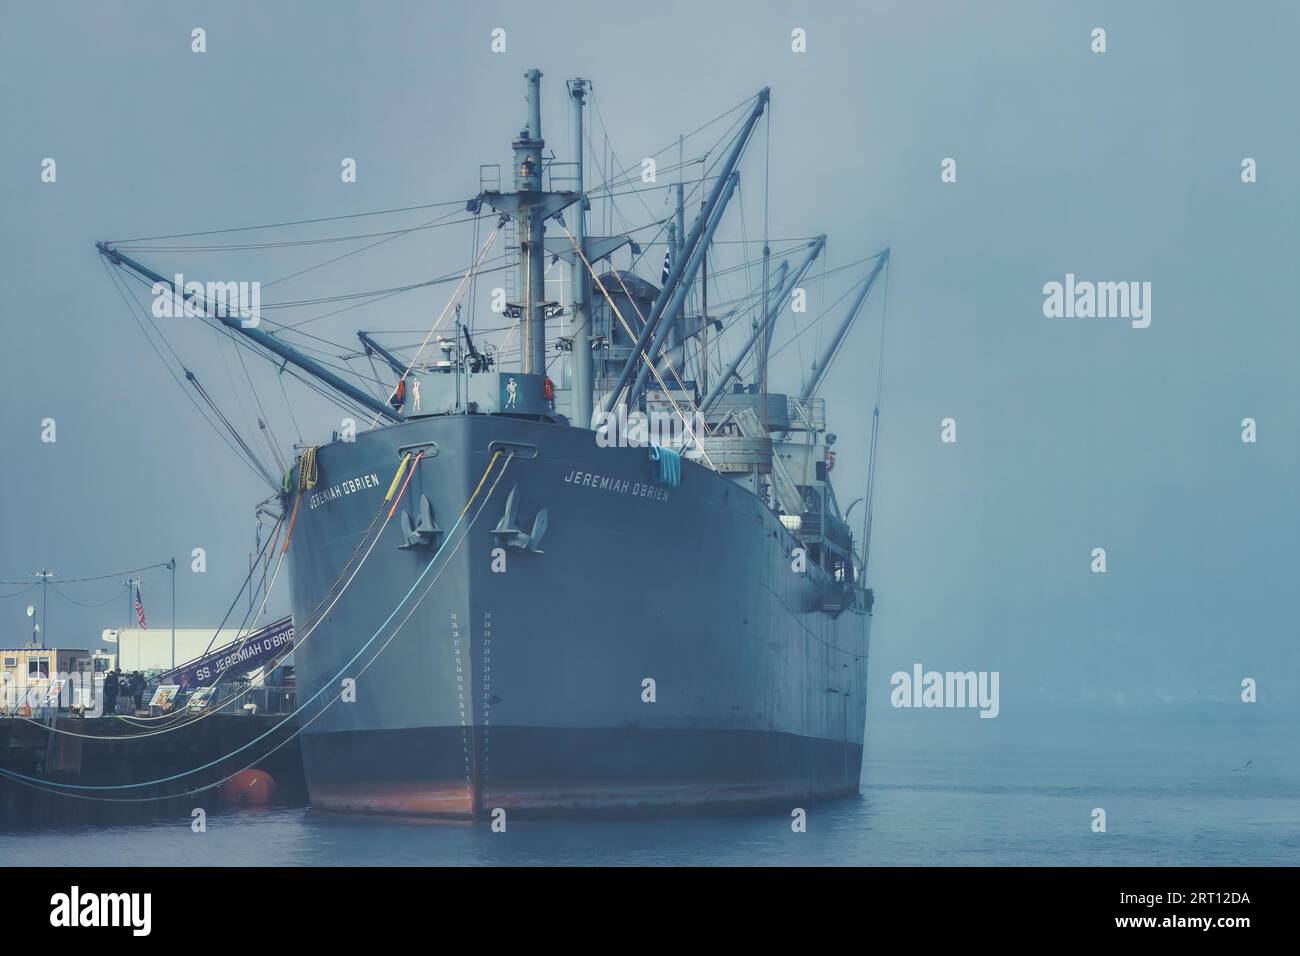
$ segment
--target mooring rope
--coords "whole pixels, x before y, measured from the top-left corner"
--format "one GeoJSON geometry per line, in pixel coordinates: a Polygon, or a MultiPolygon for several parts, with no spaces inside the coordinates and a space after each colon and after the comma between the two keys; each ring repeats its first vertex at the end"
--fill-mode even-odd
{"type": "MultiPolygon", "coordinates": [[[[381,634],[433,568],[441,548],[371,636],[331,679],[327,681],[305,702],[266,731],[236,749],[213,760],[189,770],[157,779],[128,784],[100,785],[65,784],[45,779],[32,777],[0,767],[0,775],[44,790],[79,799],[97,799],[93,795],[65,793],[72,790],[91,791],[118,791],[169,783],[213,767],[253,746],[273,733],[304,710],[345,674],[349,668],[381,634]]],[[[421,594],[406,616],[367,664],[372,663],[398,634],[430,591],[463,543],[494,492],[515,454],[510,453],[483,501],[436,576],[421,594]]],[[[449,541],[462,523],[467,512],[502,452],[498,450],[494,452],[477,487],[448,534],[449,541]]],[[[175,794],[149,797],[117,802],[156,801],[175,794]]],[[[232,774],[219,781],[186,793],[194,793],[214,787],[228,779],[232,774]]],[[[341,690],[323,706],[321,713],[343,696],[341,690]]],[[[304,728],[297,728],[280,746],[292,739],[304,728]]],[[[258,759],[264,760],[273,750],[258,759]]]]}
{"type": "MultiPolygon", "coordinates": [[[[321,621],[343,595],[370,556],[402,497],[400,492],[397,496],[397,500],[393,501],[387,517],[372,541],[370,547],[361,561],[352,572],[343,588],[334,598],[329,607],[319,617],[316,614],[345,574],[374,527],[374,522],[392,497],[398,479],[413,456],[408,452],[403,458],[392,486],[373,518],[365,536],[340,574],[314,609],[308,615],[308,620],[315,618],[300,639],[296,634],[294,644],[289,646],[280,657],[276,658],[273,667],[296,648],[303,646],[315,631],[321,621]]],[[[43,727],[53,733],[83,739],[106,740],[136,740],[195,725],[202,720],[215,715],[232,703],[246,695],[253,687],[249,687],[239,691],[197,716],[190,719],[179,719],[187,716],[183,711],[173,715],[163,715],[174,718],[174,722],[163,727],[136,734],[115,735],[85,734],[46,725],[32,718],[21,718],[43,727]]],[[[287,535],[269,588],[254,620],[261,615],[275,583],[286,554],[290,536],[287,535]]],[[[221,673],[214,684],[219,683],[221,677],[230,669],[228,665],[221,673]]],[[[423,455],[422,451],[417,454],[411,471],[423,455]]],[[[241,645],[246,642],[252,631],[242,639],[241,645]]],[[[135,718],[142,720],[153,720],[162,718],[135,718]]],[[[405,492],[405,483],[401,492],[405,492]]]]}

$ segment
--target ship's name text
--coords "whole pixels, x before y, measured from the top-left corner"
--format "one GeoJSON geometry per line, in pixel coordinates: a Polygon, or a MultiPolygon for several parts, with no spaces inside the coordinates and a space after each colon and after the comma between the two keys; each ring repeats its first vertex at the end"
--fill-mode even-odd
{"type": "Polygon", "coordinates": [[[366,489],[379,487],[379,479],[377,474],[371,473],[346,480],[310,495],[309,499],[309,508],[314,509],[321,505],[329,503],[338,498],[366,489]]]}
{"type": "Polygon", "coordinates": [[[642,482],[637,482],[576,470],[572,470],[564,477],[564,482],[583,487],[658,501],[667,501],[669,497],[669,489],[642,482]]]}

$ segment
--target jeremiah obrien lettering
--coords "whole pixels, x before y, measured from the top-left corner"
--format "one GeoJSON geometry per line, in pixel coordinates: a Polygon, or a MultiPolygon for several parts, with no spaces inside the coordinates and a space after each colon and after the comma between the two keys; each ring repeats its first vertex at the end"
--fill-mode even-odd
{"type": "Polygon", "coordinates": [[[309,507],[313,509],[343,496],[365,489],[379,487],[379,479],[377,474],[371,473],[341,482],[322,491],[313,493],[309,498],[309,507]]]}
{"type": "Polygon", "coordinates": [[[669,498],[669,489],[642,482],[633,482],[623,479],[581,471],[573,470],[564,478],[564,482],[597,490],[666,502],[669,498]]]}

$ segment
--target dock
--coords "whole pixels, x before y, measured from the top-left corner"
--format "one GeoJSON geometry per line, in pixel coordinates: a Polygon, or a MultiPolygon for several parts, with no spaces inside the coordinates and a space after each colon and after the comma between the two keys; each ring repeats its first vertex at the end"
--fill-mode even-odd
{"type": "Polygon", "coordinates": [[[307,800],[294,716],[248,713],[195,715],[178,723],[156,722],[153,734],[148,722],[111,717],[85,717],[62,713],[39,720],[0,716],[0,765],[6,772],[45,782],[36,784],[0,774],[0,827],[47,825],[125,824],[173,814],[189,815],[197,807],[211,813],[238,805],[230,785],[213,786],[250,766],[272,776],[278,805],[303,805],[307,800]],[[127,785],[160,780],[142,788],[127,785]],[[119,788],[107,790],[77,789],[92,787],[119,788]]]}

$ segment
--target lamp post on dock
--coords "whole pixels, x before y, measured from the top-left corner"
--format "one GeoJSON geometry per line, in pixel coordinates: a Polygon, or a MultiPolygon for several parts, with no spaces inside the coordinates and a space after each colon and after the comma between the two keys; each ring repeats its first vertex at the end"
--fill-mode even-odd
{"type": "Polygon", "coordinates": [[[41,646],[44,646],[44,636],[46,631],[48,600],[48,583],[50,578],[54,576],[55,572],[43,568],[39,571],[33,572],[33,576],[41,579],[42,589],[42,598],[41,621],[39,630],[41,635],[41,646]]]}
{"type": "Polygon", "coordinates": [[[176,666],[176,639],[175,616],[175,580],[176,561],[173,555],[167,566],[171,573],[171,666],[173,670],[176,666]]]}

